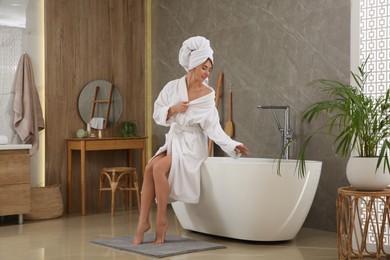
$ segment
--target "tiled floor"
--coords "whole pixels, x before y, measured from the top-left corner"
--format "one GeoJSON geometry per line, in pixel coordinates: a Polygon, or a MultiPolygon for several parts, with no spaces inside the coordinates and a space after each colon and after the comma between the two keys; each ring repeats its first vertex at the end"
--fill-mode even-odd
{"type": "MultiPolygon", "coordinates": [[[[17,225],[17,218],[7,217],[0,224],[0,260],[12,260],[21,259],[25,260],[72,259],[113,259],[117,260],[126,259],[132,259],[143,260],[152,258],[97,246],[90,244],[90,240],[108,237],[129,235],[134,233],[137,223],[138,215],[136,210],[128,211],[117,210],[116,216],[111,217],[109,212],[98,214],[90,214],[84,217],[77,214],[65,215],[61,218],[41,221],[26,221],[21,225],[17,225]]],[[[189,259],[216,260],[220,259],[227,260],[264,260],[294,260],[337,259],[337,237],[335,233],[303,228],[294,240],[286,242],[271,243],[249,242],[218,237],[182,230],[175,221],[173,211],[169,210],[170,228],[168,233],[172,235],[179,235],[194,239],[218,243],[225,245],[227,249],[221,249],[187,254],[162,259],[184,260],[189,259]]]]}

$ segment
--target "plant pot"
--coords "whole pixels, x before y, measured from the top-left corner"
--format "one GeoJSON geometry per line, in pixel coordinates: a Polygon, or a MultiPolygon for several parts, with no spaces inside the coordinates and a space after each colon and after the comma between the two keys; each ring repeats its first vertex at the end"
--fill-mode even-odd
{"type": "Polygon", "coordinates": [[[347,164],[346,172],[347,178],[350,184],[358,190],[371,190],[369,191],[378,190],[382,190],[389,186],[390,182],[390,175],[387,168],[384,172],[383,167],[383,161],[378,169],[376,167],[378,159],[377,157],[351,157],[347,164]]]}

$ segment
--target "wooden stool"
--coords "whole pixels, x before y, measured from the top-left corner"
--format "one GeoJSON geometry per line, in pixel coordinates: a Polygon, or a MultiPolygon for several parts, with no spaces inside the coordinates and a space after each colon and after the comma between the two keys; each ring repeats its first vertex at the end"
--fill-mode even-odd
{"type": "Polygon", "coordinates": [[[112,167],[110,168],[103,168],[100,173],[100,185],[98,203],[98,213],[100,213],[102,192],[105,191],[111,191],[111,215],[114,216],[115,207],[114,205],[115,199],[115,195],[116,191],[124,191],[123,197],[126,210],[129,204],[127,199],[128,197],[131,205],[132,203],[132,199],[131,192],[136,192],[138,210],[140,210],[140,195],[138,181],[138,177],[135,168],[131,167],[112,167]],[[104,187],[104,185],[106,178],[109,182],[110,187],[104,187]],[[128,196],[126,196],[127,194],[128,191],[128,196]]]}

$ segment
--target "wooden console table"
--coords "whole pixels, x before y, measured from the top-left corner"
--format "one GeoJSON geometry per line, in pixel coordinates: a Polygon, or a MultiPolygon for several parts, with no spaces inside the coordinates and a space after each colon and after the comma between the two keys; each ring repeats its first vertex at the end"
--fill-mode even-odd
{"type": "Polygon", "coordinates": [[[352,187],[344,187],[338,189],[338,195],[336,203],[337,211],[338,254],[340,259],[359,259],[374,258],[379,259],[386,258],[390,258],[390,232],[389,228],[390,224],[390,214],[389,210],[390,196],[390,189],[378,191],[359,191],[352,187]]]}
{"type": "MultiPolygon", "coordinates": [[[[146,141],[147,137],[126,138],[122,137],[107,137],[105,138],[71,138],[67,139],[68,151],[68,198],[67,196],[68,204],[68,212],[70,213],[72,209],[72,150],[76,150],[80,151],[81,162],[80,163],[81,185],[81,209],[82,215],[85,215],[85,204],[86,184],[85,161],[87,151],[121,150],[125,150],[142,149],[142,171],[144,170],[146,163],[146,141]]],[[[129,151],[129,166],[132,166],[132,156],[129,151]]]]}

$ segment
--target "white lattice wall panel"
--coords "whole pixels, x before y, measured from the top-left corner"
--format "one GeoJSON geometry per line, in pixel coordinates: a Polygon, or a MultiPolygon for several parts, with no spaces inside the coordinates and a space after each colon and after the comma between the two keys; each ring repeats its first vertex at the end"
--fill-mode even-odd
{"type": "MultiPolygon", "coordinates": [[[[367,57],[370,57],[367,65],[367,69],[370,73],[366,86],[365,93],[372,96],[376,97],[384,94],[389,87],[390,79],[390,0],[360,0],[360,63],[366,60],[367,57]]],[[[369,235],[367,243],[375,244],[375,227],[377,226],[376,219],[369,224],[371,235],[369,235]]],[[[387,225],[386,227],[384,239],[384,244],[388,246],[390,245],[390,235],[389,228],[387,225]]],[[[374,208],[379,212],[383,212],[384,207],[384,203],[378,201],[374,208]]],[[[367,214],[365,205],[362,204],[361,212],[363,220],[367,214]]]]}
{"type": "Polygon", "coordinates": [[[364,61],[369,55],[370,57],[368,64],[368,70],[371,71],[365,91],[368,95],[377,96],[383,94],[389,86],[390,78],[390,4],[389,0],[360,0],[360,62],[364,61]]]}

